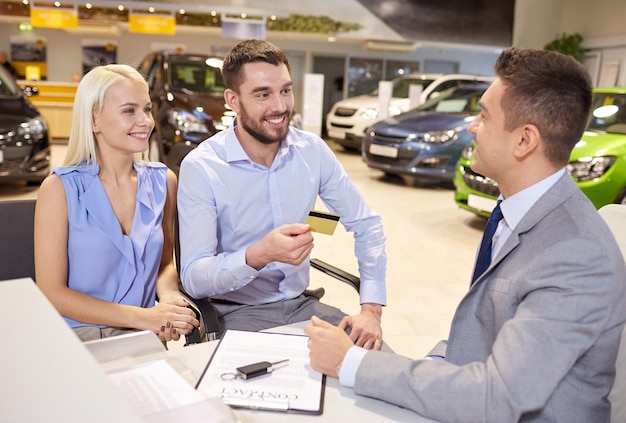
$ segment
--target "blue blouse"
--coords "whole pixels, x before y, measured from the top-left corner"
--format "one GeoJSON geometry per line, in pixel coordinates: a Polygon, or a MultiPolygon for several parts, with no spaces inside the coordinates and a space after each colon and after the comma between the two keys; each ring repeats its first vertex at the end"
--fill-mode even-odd
{"type": "MultiPolygon", "coordinates": [[[[137,174],[137,195],[135,212],[130,235],[124,234],[103,186],[98,176],[99,168],[96,164],[54,168],[53,172],[60,176],[66,193],[68,210],[68,284],[70,288],[109,302],[145,307],[153,307],[156,297],[156,281],[162,256],[163,242],[162,219],[167,193],[167,167],[161,163],[134,164],[137,174]]],[[[64,318],[71,327],[94,326],[71,319],[64,318]]]]}

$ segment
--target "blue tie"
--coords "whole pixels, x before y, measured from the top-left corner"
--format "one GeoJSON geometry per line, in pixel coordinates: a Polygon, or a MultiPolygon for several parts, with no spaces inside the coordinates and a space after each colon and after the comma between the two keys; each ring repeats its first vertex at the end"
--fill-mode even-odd
{"type": "Polygon", "coordinates": [[[499,223],[499,222],[503,217],[500,207],[500,199],[492,212],[487,222],[481,243],[472,279],[472,285],[476,280],[489,266],[491,262],[492,244],[492,240],[499,223]]]}

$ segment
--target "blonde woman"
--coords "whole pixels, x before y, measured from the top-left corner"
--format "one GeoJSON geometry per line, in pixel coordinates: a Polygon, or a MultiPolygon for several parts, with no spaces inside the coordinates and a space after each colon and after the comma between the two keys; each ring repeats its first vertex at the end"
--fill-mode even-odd
{"type": "Polygon", "coordinates": [[[199,324],[179,292],[177,275],[173,262],[173,245],[177,182],[175,174],[162,164],[143,162],[140,157],[147,151],[149,138],[154,126],[147,84],[141,74],[128,65],[111,64],[94,68],[80,82],[76,93],[71,131],[64,165],[55,169],[43,182],[38,195],[35,216],[35,255],[36,283],[82,340],[91,340],[137,330],[152,330],[163,341],[176,340],[199,324]]]}

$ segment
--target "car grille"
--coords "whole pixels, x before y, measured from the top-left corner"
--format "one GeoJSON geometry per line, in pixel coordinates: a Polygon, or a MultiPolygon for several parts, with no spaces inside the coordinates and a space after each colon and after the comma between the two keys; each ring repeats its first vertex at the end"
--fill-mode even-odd
{"type": "Polygon", "coordinates": [[[330,125],[332,127],[346,129],[350,129],[355,125],[344,124],[340,124],[331,122],[330,125]]]}
{"type": "Polygon", "coordinates": [[[21,166],[23,162],[23,157],[18,159],[12,159],[4,160],[0,165],[0,176],[10,174],[17,172],[21,170],[21,166]]]}
{"type": "Polygon", "coordinates": [[[499,189],[496,182],[489,178],[479,174],[473,171],[469,168],[461,165],[460,170],[463,175],[463,179],[465,184],[471,189],[482,193],[491,196],[496,197],[500,194],[499,189]]]}
{"type": "MultiPolygon", "coordinates": [[[[374,134],[377,142],[389,144],[400,144],[404,143],[408,141],[406,137],[398,137],[386,136],[382,136],[378,134],[374,134]]],[[[414,138],[413,141],[417,141],[421,140],[421,137],[417,137],[419,138],[414,138]]]]}
{"type": "Polygon", "coordinates": [[[407,167],[411,160],[410,158],[400,158],[402,157],[395,158],[391,158],[383,156],[375,155],[366,152],[366,156],[369,162],[374,163],[388,165],[395,167],[407,167]]]}
{"type": "Polygon", "coordinates": [[[340,107],[336,109],[335,114],[336,116],[345,117],[349,117],[353,116],[356,112],[357,111],[356,109],[340,107]]]}

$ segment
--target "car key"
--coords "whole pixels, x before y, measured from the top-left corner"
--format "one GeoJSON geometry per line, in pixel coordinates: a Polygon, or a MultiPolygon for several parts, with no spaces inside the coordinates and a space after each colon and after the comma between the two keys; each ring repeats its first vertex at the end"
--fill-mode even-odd
{"type": "Polygon", "coordinates": [[[266,374],[270,373],[277,368],[287,364],[290,361],[287,359],[272,363],[265,361],[252,364],[236,368],[237,375],[243,379],[250,379],[266,374]]]}

